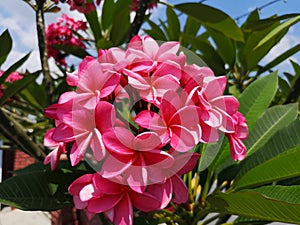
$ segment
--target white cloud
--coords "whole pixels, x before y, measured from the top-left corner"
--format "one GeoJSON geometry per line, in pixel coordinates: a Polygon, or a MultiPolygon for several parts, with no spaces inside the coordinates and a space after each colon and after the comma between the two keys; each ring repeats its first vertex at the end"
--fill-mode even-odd
{"type": "MultiPolygon", "coordinates": [[[[272,48],[270,52],[263,58],[262,62],[265,64],[270,62],[283,53],[293,47],[297,44],[300,43],[300,37],[293,34],[295,33],[292,32],[287,33],[276,46],[272,48]]],[[[290,58],[294,61],[299,62],[300,57],[300,53],[297,53],[288,59],[284,61],[280,64],[279,64],[277,68],[281,73],[286,72],[291,72],[292,74],[293,70],[291,64],[289,61],[290,58]]]]}

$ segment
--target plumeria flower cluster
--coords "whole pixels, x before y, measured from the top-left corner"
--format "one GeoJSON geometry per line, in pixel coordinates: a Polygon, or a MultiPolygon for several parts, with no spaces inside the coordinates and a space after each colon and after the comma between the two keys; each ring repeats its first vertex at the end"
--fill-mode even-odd
{"type": "Polygon", "coordinates": [[[79,47],[85,50],[85,46],[82,37],[79,36],[77,32],[79,31],[83,31],[87,30],[86,22],[80,21],[76,21],[65,14],[63,14],[56,23],[49,24],[46,30],[46,39],[48,54],[48,58],[53,57],[58,64],[63,66],[67,66],[65,58],[67,54],[60,50],[54,47],[55,45],[74,46],[79,47]]]}
{"type": "Polygon", "coordinates": [[[130,42],[126,50],[115,48],[100,50],[97,58],[86,57],[75,72],[67,74],[67,83],[76,89],[61,95],[58,103],[50,106],[45,111],[46,116],[55,120],[56,127],[49,130],[45,136],[44,145],[53,149],[44,161],[50,164],[54,170],[62,153],[67,153],[73,166],[77,165],[83,159],[90,160],[90,154],[93,158],[91,165],[98,165],[94,174],[87,174],[74,181],[69,188],[76,207],[92,213],[103,213],[115,224],[133,224],[134,208],[146,212],[167,207],[171,201],[176,204],[186,203],[189,191],[180,176],[194,169],[200,155],[192,151],[199,143],[210,143],[218,141],[220,132],[225,133],[229,139],[233,160],[240,160],[245,157],[246,149],[241,140],[248,136],[247,126],[244,116],[238,112],[239,104],[238,100],[232,96],[223,96],[226,84],[226,76],[216,77],[211,69],[188,64],[184,53],[179,51],[180,46],[178,42],[167,42],[160,45],[149,36],[143,37],[135,36],[130,42]]]}

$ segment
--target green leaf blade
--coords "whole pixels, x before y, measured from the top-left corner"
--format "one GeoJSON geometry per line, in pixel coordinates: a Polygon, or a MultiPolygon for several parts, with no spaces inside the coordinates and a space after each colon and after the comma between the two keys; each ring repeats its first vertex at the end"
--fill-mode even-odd
{"type": "Polygon", "coordinates": [[[0,66],[4,63],[8,55],[12,48],[12,39],[10,35],[8,30],[6,30],[1,34],[0,39],[0,66]]]}
{"type": "Polygon", "coordinates": [[[185,3],[181,4],[175,5],[175,8],[188,15],[191,16],[200,22],[205,26],[220,32],[224,35],[233,40],[242,42],[244,41],[244,37],[242,32],[233,19],[229,16],[223,12],[215,8],[211,7],[207,5],[196,3],[185,3]]]}
{"type": "Polygon", "coordinates": [[[284,222],[289,223],[299,224],[300,220],[300,204],[295,204],[277,200],[266,197],[262,194],[251,190],[246,191],[226,194],[227,193],[218,193],[207,198],[207,201],[211,207],[213,211],[222,213],[226,214],[230,214],[242,216],[252,218],[270,221],[284,222]]]}
{"type": "Polygon", "coordinates": [[[257,120],[267,108],[271,102],[274,97],[275,96],[278,84],[278,79],[277,72],[275,72],[257,80],[247,87],[239,98],[240,103],[240,107],[239,111],[245,115],[249,129],[250,131],[254,125],[257,121],[257,120]]]}

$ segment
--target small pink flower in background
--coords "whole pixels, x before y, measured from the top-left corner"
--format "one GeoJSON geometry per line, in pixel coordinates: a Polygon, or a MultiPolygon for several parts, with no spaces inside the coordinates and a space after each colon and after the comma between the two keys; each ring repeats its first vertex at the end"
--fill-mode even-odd
{"type": "Polygon", "coordinates": [[[242,141],[248,138],[248,128],[245,117],[241,114],[241,113],[237,112],[232,115],[234,126],[234,133],[227,133],[226,136],[228,137],[230,145],[230,151],[232,159],[237,160],[242,160],[245,158],[246,154],[246,148],[242,141]]]}
{"type": "Polygon", "coordinates": [[[74,31],[78,32],[79,31],[85,31],[87,28],[86,22],[80,21],[76,21],[64,14],[59,18],[57,22],[49,25],[46,30],[46,39],[48,54],[48,58],[53,57],[57,63],[63,66],[67,66],[65,59],[67,55],[63,52],[53,47],[53,45],[57,45],[74,46],[79,47],[85,50],[85,46],[81,37],[75,35],[74,31]]]}
{"type": "MultiPolygon", "coordinates": [[[[12,83],[19,80],[23,78],[23,77],[20,73],[16,72],[12,72],[5,80],[6,83],[12,83]]],[[[0,98],[1,98],[5,89],[5,86],[2,84],[0,84],[0,98]]],[[[0,70],[0,78],[4,73],[5,71],[0,70]]]]}

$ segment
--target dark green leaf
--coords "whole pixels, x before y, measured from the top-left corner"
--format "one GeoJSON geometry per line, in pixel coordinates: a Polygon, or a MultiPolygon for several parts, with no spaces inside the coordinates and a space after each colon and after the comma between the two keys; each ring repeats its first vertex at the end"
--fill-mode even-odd
{"type": "Polygon", "coordinates": [[[13,72],[17,70],[29,57],[30,55],[30,53],[29,53],[23,57],[18,61],[8,68],[3,74],[0,78],[0,84],[3,84],[4,83],[6,78],[13,72]]]}
{"type": "Polygon", "coordinates": [[[0,39],[0,67],[6,59],[8,55],[11,50],[12,46],[12,39],[7,29],[1,34],[0,39]]]}
{"type": "Polygon", "coordinates": [[[143,30],[152,37],[157,40],[166,41],[167,41],[167,39],[164,33],[160,27],[155,23],[150,20],[147,20],[147,21],[151,28],[151,30],[149,29],[143,30]]]}
{"type": "Polygon", "coordinates": [[[60,45],[53,45],[53,47],[59,50],[61,50],[68,54],[70,54],[83,59],[84,58],[90,54],[83,49],[77,46],[60,45]]]}
{"type": "Polygon", "coordinates": [[[105,30],[109,29],[112,24],[113,19],[114,15],[114,9],[115,3],[114,5],[114,0],[105,0],[103,6],[101,20],[102,29],[105,31],[105,30]]]}
{"type": "Polygon", "coordinates": [[[68,205],[72,205],[72,199],[67,190],[69,185],[78,177],[85,173],[82,171],[57,170],[53,172],[47,171],[40,171],[22,174],[11,178],[7,180],[0,184],[0,202],[20,209],[27,210],[41,210],[50,211],[60,209],[68,205]]]}
{"type": "Polygon", "coordinates": [[[215,8],[211,7],[207,5],[195,3],[182,3],[184,4],[175,5],[175,8],[179,10],[188,15],[193,17],[206,27],[216,30],[220,32],[224,35],[236,41],[238,41],[243,42],[244,40],[243,33],[232,18],[223,12],[215,8]]]}
{"type": "Polygon", "coordinates": [[[184,33],[190,35],[196,36],[201,26],[201,25],[197,20],[190,16],[188,16],[186,20],[186,22],[184,28],[184,33]]]}
{"type": "Polygon", "coordinates": [[[1,105],[6,102],[7,99],[13,96],[18,93],[18,92],[22,90],[31,83],[34,82],[36,78],[37,78],[41,71],[38,71],[34,73],[26,76],[20,80],[17,81],[13,83],[5,89],[1,98],[0,99],[0,105],[1,105]]]}
{"type": "Polygon", "coordinates": [[[296,204],[290,203],[283,201],[276,200],[266,197],[263,194],[250,190],[246,191],[226,194],[227,193],[219,193],[212,195],[207,198],[207,202],[214,211],[226,214],[230,214],[253,218],[264,220],[300,224],[300,204],[296,204]]]}
{"type": "Polygon", "coordinates": [[[236,48],[233,40],[230,39],[224,35],[222,33],[215,30],[211,29],[208,28],[207,30],[210,35],[215,43],[217,47],[217,50],[225,63],[226,63],[231,67],[229,68],[233,68],[235,63],[236,57],[236,48]]]}
{"type": "Polygon", "coordinates": [[[130,28],[130,9],[128,8],[124,8],[121,12],[116,15],[115,16],[113,22],[111,31],[110,35],[110,39],[113,43],[116,46],[120,45],[126,42],[128,37],[128,33],[130,28]]]}
{"type": "Polygon", "coordinates": [[[86,14],[85,15],[86,19],[88,22],[93,33],[96,42],[96,44],[98,40],[102,38],[102,37],[101,29],[98,17],[97,10],[93,10],[86,14]]]}
{"type": "Polygon", "coordinates": [[[168,29],[169,39],[172,40],[176,41],[179,40],[180,32],[181,34],[180,27],[180,23],[178,17],[172,8],[168,7],[167,6],[166,16],[167,14],[168,25],[168,29]]]}

